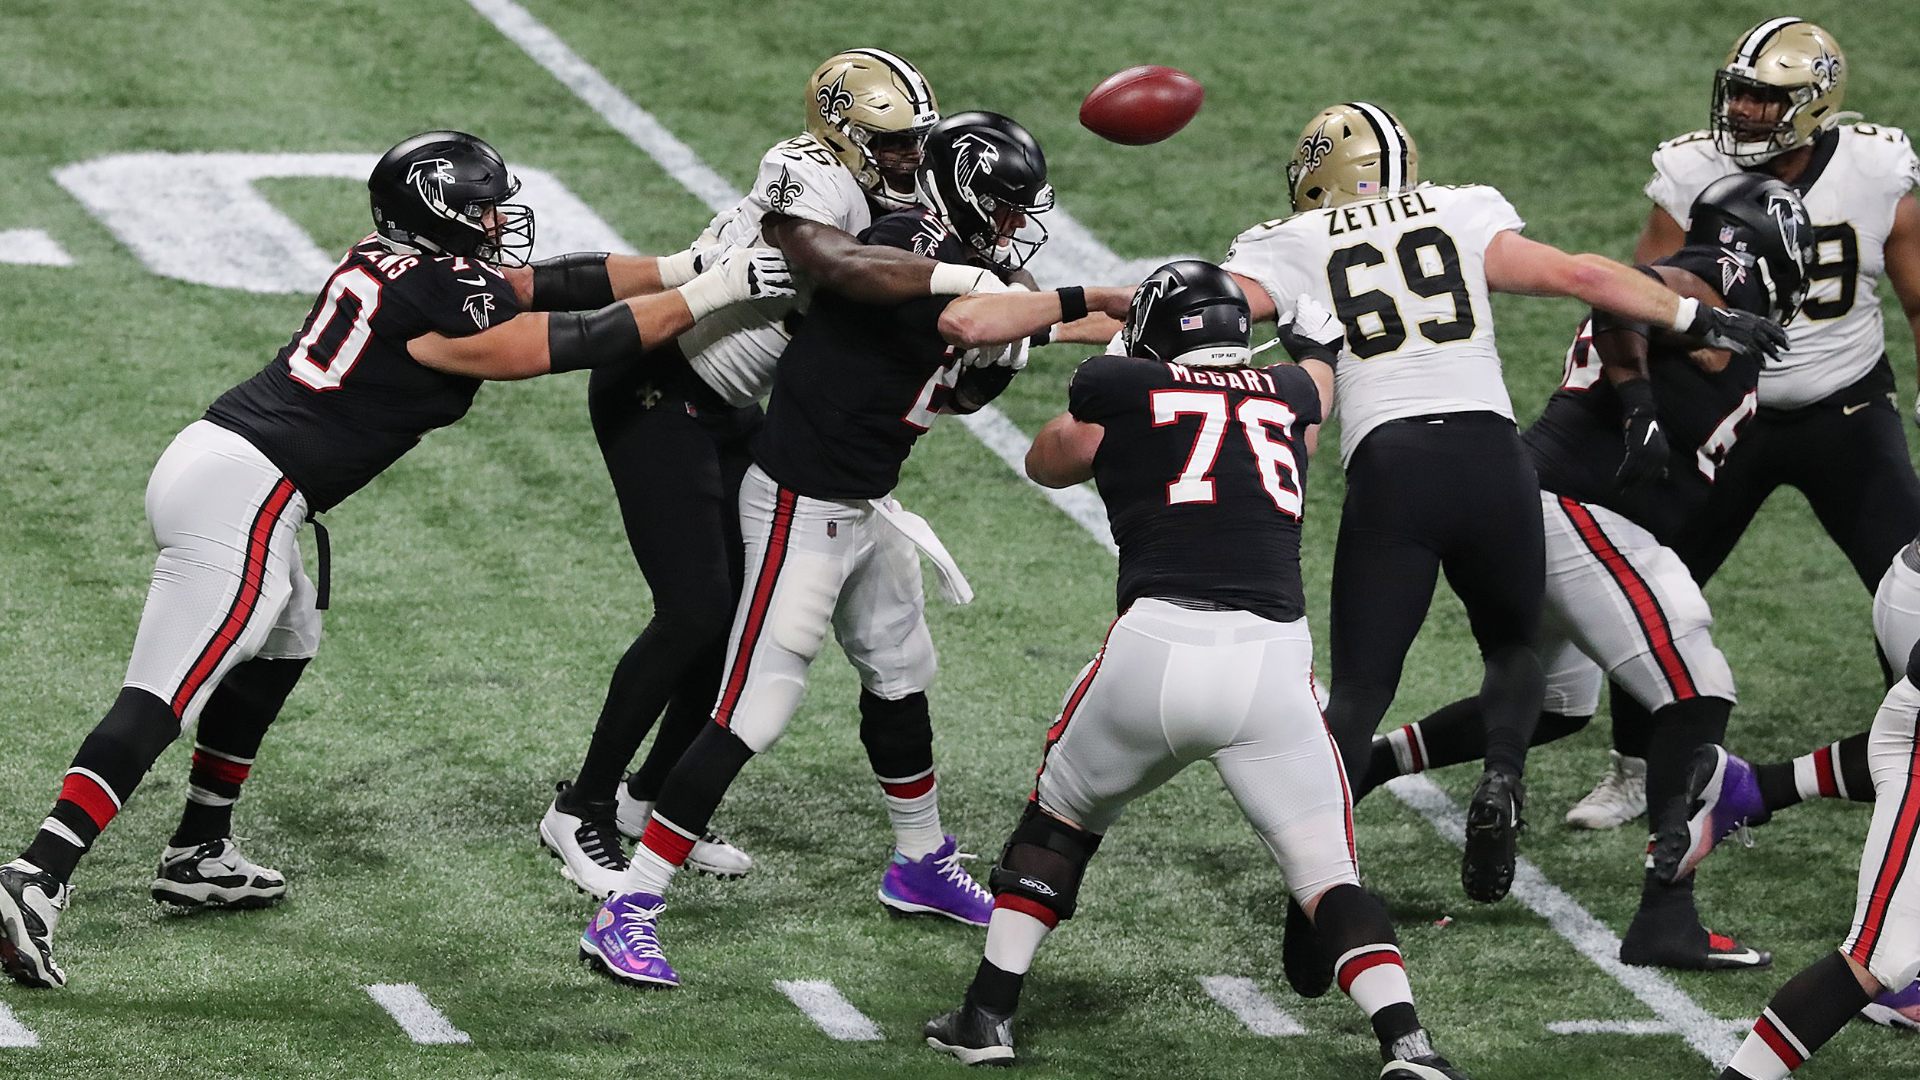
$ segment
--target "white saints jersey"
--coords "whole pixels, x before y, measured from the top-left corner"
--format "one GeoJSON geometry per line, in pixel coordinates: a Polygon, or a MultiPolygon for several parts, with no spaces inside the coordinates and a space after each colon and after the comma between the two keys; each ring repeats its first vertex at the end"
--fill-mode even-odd
{"type": "MultiPolygon", "coordinates": [[[[1812,404],[1864,378],[1884,355],[1884,326],[1876,285],[1885,268],[1884,248],[1898,200],[1920,181],[1920,165],[1905,133],[1898,129],[1857,123],[1836,129],[1837,139],[1816,142],[1812,163],[1794,187],[1800,190],[1817,235],[1817,260],[1807,301],[1789,326],[1790,352],[1762,369],[1759,393],[1762,405],[1788,409],[1812,404]]],[[[1712,181],[1741,170],[1736,163],[1716,149],[1710,132],[1700,131],[1663,143],[1652,156],[1656,172],[1645,189],[1648,196],[1685,228],[1694,198],[1712,181]]]]}
{"type": "MultiPolygon", "coordinates": [[[[807,134],[778,143],[763,156],[753,186],[737,205],[716,215],[695,245],[717,244],[730,248],[766,246],[760,221],[770,211],[819,222],[857,235],[871,225],[872,215],[863,189],[833,154],[807,134]]],[[[706,317],[678,338],[693,370],[728,402],[739,407],[763,397],[771,386],[775,363],[790,340],[784,321],[795,311],[804,312],[812,291],[812,283],[796,272],[797,297],[731,305],[706,317]]]]}
{"type": "Polygon", "coordinates": [[[1298,296],[1307,293],[1337,313],[1347,330],[1347,342],[1337,369],[1335,404],[1342,425],[1341,452],[1346,463],[1369,431],[1393,419],[1449,412],[1492,411],[1511,419],[1514,413],[1502,377],[1484,269],[1484,252],[1497,233],[1522,230],[1524,222],[1497,189],[1478,185],[1453,187],[1426,184],[1402,194],[1309,211],[1251,228],[1236,238],[1223,267],[1258,283],[1272,297],[1281,322],[1289,320],[1298,296]]]}

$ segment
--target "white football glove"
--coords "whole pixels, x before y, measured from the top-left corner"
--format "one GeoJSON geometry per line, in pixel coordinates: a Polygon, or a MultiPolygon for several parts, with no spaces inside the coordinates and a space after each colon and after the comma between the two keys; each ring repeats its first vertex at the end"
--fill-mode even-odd
{"type": "Polygon", "coordinates": [[[663,288],[676,288],[687,283],[714,265],[728,249],[704,235],[691,246],[675,254],[659,257],[656,261],[656,267],[663,288]]]}
{"type": "Polygon", "coordinates": [[[774,248],[737,248],[725,252],[707,269],[679,289],[696,321],[721,308],[740,302],[791,297],[797,294],[784,255],[774,248]]]}
{"type": "Polygon", "coordinates": [[[1312,295],[1303,293],[1297,299],[1290,325],[1291,330],[1297,337],[1325,346],[1336,348],[1345,335],[1345,329],[1335,313],[1317,301],[1312,295]]]}
{"type": "Polygon", "coordinates": [[[995,366],[1007,366],[1017,372],[1023,370],[1028,361],[1029,343],[1025,338],[1009,344],[984,346],[966,350],[962,355],[962,362],[965,367],[980,368],[995,366]]]}

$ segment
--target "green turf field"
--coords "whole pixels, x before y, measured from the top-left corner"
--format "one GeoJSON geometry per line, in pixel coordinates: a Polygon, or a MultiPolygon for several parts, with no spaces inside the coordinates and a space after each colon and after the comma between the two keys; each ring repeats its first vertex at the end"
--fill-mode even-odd
{"type": "MultiPolygon", "coordinates": [[[[0,1003],[40,1047],[0,1047],[0,1070],[35,1077],[926,1077],[958,1070],[920,1044],[919,1023],[955,1002],[979,955],[978,931],[887,920],[872,896],[891,836],[854,730],[852,670],[829,656],[787,741],[744,773],[716,822],[760,861],[738,884],[685,877],[662,933],[686,988],[639,994],[591,977],[574,963],[574,940],[593,906],[562,880],[533,837],[554,780],[572,774],[614,662],[649,612],[585,418],[583,374],[486,389],[474,411],[332,514],[335,601],[323,650],[267,742],[237,819],[251,855],[290,874],[290,899],[267,913],[179,917],[156,909],[145,889],[185,791],[185,751],[173,749],[81,869],[58,943],[72,983],[61,993],[0,988],[0,1003]],[[880,1029],[882,1042],[831,1041],[775,988],[775,980],[829,980],[880,1029]],[[416,1046],[361,987],[413,983],[471,1043],[416,1046]]],[[[272,355],[307,311],[312,294],[257,294],[158,276],[52,173],[70,164],[135,152],[376,153],[404,135],[438,125],[477,130],[517,163],[548,171],[638,251],[675,251],[706,223],[708,207],[479,12],[459,0],[171,3],[10,0],[0,10],[0,259],[25,243],[7,230],[43,230],[73,265],[0,265],[0,844],[24,844],[122,675],[153,555],[140,510],[148,469],[177,430],[272,355]]],[[[987,3],[888,9],[728,0],[676,5],[525,0],[527,12],[735,186],[766,147],[799,127],[801,83],[821,57],[847,45],[876,44],[915,59],[949,111],[981,106],[1015,114],[1046,146],[1063,207],[1122,259],[1222,251],[1238,229],[1280,213],[1284,146],[1315,109],[1360,96],[1392,106],[1421,143],[1424,178],[1498,185],[1546,242],[1625,256],[1645,212],[1646,154],[1659,140],[1703,124],[1713,69],[1735,35],[1771,10],[1716,2],[1209,5],[987,3]],[[1076,126],[1079,96],[1111,70],[1145,61],[1182,67],[1207,86],[1207,106],[1185,133],[1155,148],[1118,148],[1076,126]]],[[[1137,807],[1102,848],[1076,919],[1042,952],[1018,1028],[1026,1076],[1363,1077],[1377,1069],[1364,1019],[1342,999],[1293,1000],[1279,974],[1280,879],[1210,772],[1195,769],[1137,807]],[[1309,1034],[1255,1036],[1200,988],[1207,975],[1249,976],[1309,1034]]],[[[979,590],[973,606],[929,610],[944,669],[934,695],[946,823],[968,849],[993,855],[1015,817],[1058,697],[1111,619],[1112,557],[956,423],[922,440],[899,494],[938,528],[979,590]]],[[[1550,1034],[1548,1023],[1658,1018],[1518,898],[1480,909],[1460,896],[1457,852],[1417,812],[1382,794],[1360,812],[1363,869],[1396,915],[1423,1016],[1453,1060],[1483,1078],[1711,1077],[1710,1064],[1676,1035],[1550,1034]]],[[[1730,740],[1755,757],[1795,753],[1864,727],[1881,695],[1864,592],[1796,495],[1778,496],[1708,592],[1743,695],[1730,740]]],[[[1700,886],[1709,923],[1777,952],[1772,972],[1671,977],[1661,997],[1736,1022],[1847,931],[1866,810],[1836,803],[1785,814],[1753,849],[1714,857],[1700,886]]],[[[1637,833],[1575,834],[1558,823],[1605,763],[1603,725],[1535,757],[1525,853],[1570,900],[1622,931],[1638,893],[1637,833]]],[[[1920,64],[1906,3],[1858,0],[1801,11],[1834,31],[1853,62],[1848,105],[1885,124],[1920,125],[1920,64]]],[[[1579,309],[1561,301],[1497,302],[1510,387],[1525,418],[1546,400],[1579,309]]],[[[1392,721],[1409,721],[1477,687],[1478,667],[1458,604],[1443,596],[1413,654],[1392,721]]],[[[330,253],[366,232],[366,194],[354,180],[264,179],[257,189],[330,253]]],[[[1855,1024],[1802,1072],[1831,1080],[1920,1074],[1920,1041],[1855,1024]]],[[[1321,628],[1342,479],[1329,451],[1313,469],[1305,558],[1312,618],[1321,628]]],[[[1029,434],[1062,407],[1075,352],[1051,348],[1000,403],[1029,434]]],[[[1908,408],[1914,383],[1910,333],[1889,300],[1889,345],[1908,408]]],[[[1438,777],[1457,802],[1472,777],[1438,777]]]]}

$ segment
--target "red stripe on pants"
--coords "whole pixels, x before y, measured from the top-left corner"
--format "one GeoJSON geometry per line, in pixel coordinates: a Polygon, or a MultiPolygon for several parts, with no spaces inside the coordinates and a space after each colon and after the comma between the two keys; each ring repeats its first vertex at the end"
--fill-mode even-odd
{"type": "Polygon", "coordinates": [[[1068,724],[1087,693],[1104,660],[1108,640],[1119,619],[1110,624],[1107,636],[1094,660],[1081,680],[1071,693],[1059,716],[1046,734],[1042,762],[1036,772],[1036,784],[1030,801],[1038,799],[1038,778],[1044,774],[1047,759],[1053,748],[1064,734],[1068,724]]]}
{"type": "Polygon", "coordinates": [[[1818,790],[1822,798],[1838,798],[1838,789],[1835,779],[1831,746],[1814,751],[1813,760],[1818,790]]]}
{"type": "Polygon", "coordinates": [[[714,714],[714,721],[726,728],[745,688],[753,653],[762,632],[776,582],[787,552],[798,495],[779,487],[766,551],[763,556],[748,616],[729,676],[714,714]]]}
{"type": "Polygon", "coordinates": [[[257,513],[250,529],[241,584],[220,627],[204,648],[170,702],[173,713],[183,719],[189,704],[234,646],[256,608],[263,583],[268,552],[273,531],[295,492],[294,484],[283,476],[275,484],[257,513]]]}
{"type": "Polygon", "coordinates": [[[1916,739],[1895,826],[1870,898],[1865,918],[1849,955],[1862,966],[1867,966],[1882,931],[1890,903],[1910,863],[1916,830],[1920,830],[1920,739],[1916,739]]]}
{"type": "Polygon", "coordinates": [[[1611,543],[1588,508],[1577,501],[1561,496],[1558,501],[1591,553],[1596,556],[1626,596],[1661,670],[1677,700],[1687,700],[1698,696],[1682,657],[1675,646],[1671,630],[1652,590],[1624,554],[1611,543]]]}
{"type": "Polygon", "coordinates": [[[250,765],[237,762],[208,753],[196,750],[191,761],[191,774],[197,777],[201,777],[238,786],[243,784],[250,774],[250,765]]]}
{"type": "Polygon", "coordinates": [[[118,807],[112,794],[91,777],[81,773],[69,772],[64,779],[58,799],[73,803],[84,811],[97,827],[103,830],[118,812],[118,807]]]}

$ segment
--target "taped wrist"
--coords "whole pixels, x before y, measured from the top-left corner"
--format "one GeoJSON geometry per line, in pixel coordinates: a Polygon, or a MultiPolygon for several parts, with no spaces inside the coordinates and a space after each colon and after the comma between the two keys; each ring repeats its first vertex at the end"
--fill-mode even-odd
{"type": "Polygon", "coordinates": [[[549,339],[550,371],[554,373],[607,366],[634,359],[643,352],[643,344],[636,320],[630,308],[625,303],[615,303],[589,313],[556,312],[549,314],[549,339]]]}
{"type": "Polygon", "coordinates": [[[1613,386],[1622,406],[1623,412],[1629,417],[1642,413],[1652,413],[1656,411],[1656,403],[1650,380],[1641,376],[1613,386]]]}
{"type": "Polygon", "coordinates": [[[574,252],[533,263],[533,309],[543,311],[574,311],[599,309],[616,301],[607,268],[608,252],[574,252]]]}
{"type": "Polygon", "coordinates": [[[1085,298],[1084,287],[1074,286],[1055,290],[1059,297],[1062,310],[1060,323],[1071,323],[1086,317],[1089,312],[1085,298]]]}
{"type": "Polygon", "coordinates": [[[1077,895],[1086,866],[1098,848],[1102,837],[1071,826],[1041,810],[1036,803],[1029,802],[988,881],[997,902],[1002,896],[1014,898],[1010,905],[1051,923],[1071,918],[1077,906],[1077,895]]]}

